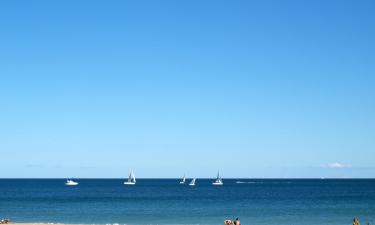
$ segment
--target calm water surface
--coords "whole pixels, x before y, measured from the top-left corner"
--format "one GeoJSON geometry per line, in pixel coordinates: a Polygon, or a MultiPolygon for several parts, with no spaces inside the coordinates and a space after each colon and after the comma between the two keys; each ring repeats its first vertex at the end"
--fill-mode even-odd
{"type": "Polygon", "coordinates": [[[124,186],[122,179],[83,179],[77,180],[81,185],[74,187],[64,186],[65,179],[0,179],[0,217],[6,217],[18,222],[84,223],[97,224],[117,223],[122,224],[215,224],[222,225],[224,219],[233,219],[239,216],[243,225],[259,225],[263,224],[272,225],[350,225],[353,217],[358,216],[362,225],[375,224],[375,179],[370,179],[324,179],[289,179],[224,179],[224,187],[215,187],[211,185],[212,180],[197,179],[197,186],[180,185],[178,179],[138,179],[136,186],[124,186]]]}

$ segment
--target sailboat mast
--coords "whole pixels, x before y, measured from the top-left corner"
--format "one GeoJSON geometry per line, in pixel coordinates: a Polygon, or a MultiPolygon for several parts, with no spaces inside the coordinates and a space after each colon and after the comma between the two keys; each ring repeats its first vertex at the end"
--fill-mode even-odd
{"type": "Polygon", "coordinates": [[[128,180],[128,182],[131,182],[132,178],[132,171],[129,175],[128,180]]]}

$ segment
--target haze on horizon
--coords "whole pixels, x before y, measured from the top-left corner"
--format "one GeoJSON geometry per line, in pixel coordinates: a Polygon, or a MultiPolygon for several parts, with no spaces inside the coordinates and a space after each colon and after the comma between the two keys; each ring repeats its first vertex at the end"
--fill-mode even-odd
{"type": "Polygon", "coordinates": [[[19,177],[126,177],[132,168],[138,177],[181,177],[185,172],[188,177],[214,177],[219,169],[225,177],[301,177],[375,177],[375,5],[374,1],[230,1],[38,1],[16,1],[0,1],[0,151],[1,155],[0,178],[19,177]]]}

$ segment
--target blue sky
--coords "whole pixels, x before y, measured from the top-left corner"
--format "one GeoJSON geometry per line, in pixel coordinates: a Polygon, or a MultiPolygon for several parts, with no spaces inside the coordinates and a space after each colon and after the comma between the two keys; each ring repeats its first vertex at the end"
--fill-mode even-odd
{"type": "Polygon", "coordinates": [[[204,177],[215,176],[218,169],[227,177],[375,177],[375,13],[375,3],[371,1],[163,1],[16,1],[0,2],[0,150],[1,156],[0,177],[126,177],[132,168],[139,177],[179,177],[185,173],[189,176],[204,177]]]}

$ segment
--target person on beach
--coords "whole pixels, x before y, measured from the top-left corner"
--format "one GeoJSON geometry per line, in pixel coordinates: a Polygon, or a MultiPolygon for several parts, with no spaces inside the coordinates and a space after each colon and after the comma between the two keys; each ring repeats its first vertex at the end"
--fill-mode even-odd
{"type": "Polygon", "coordinates": [[[234,225],[241,225],[241,223],[239,219],[240,218],[236,218],[234,222],[234,225]]]}
{"type": "Polygon", "coordinates": [[[353,225],[360,225],[360,224],[359,220],[355,217],[353,220],[353,225]]]}
{"type": "Polygon", "coordinates": [[[0,224],[6,224],[11,223],[10,219],[2,219],[0,222],[0,224]]]}
{"type": "Polygon", "coordinates": [[[224,220],[224,225],[233,225],[233,222],[230,220],[224,220]]]}
{"type": "Polygon", "coordinates": [[[236,218],[236,219],[232,221],[233,220],[224,220],[224,225],[241,225],[241,223],[239,219],[240,218],[236,218]]]}

